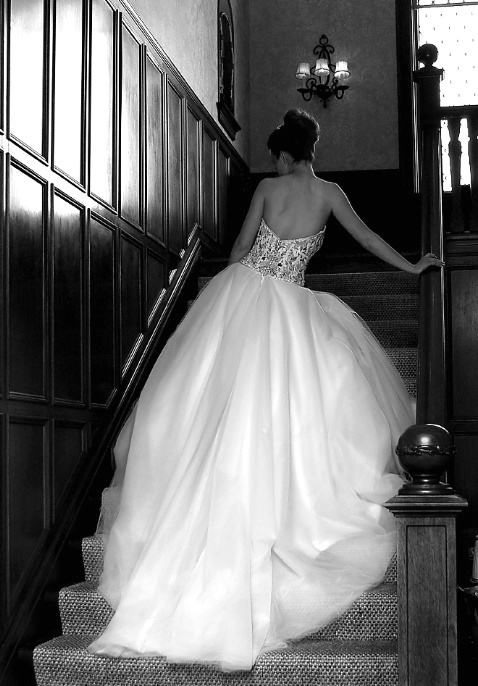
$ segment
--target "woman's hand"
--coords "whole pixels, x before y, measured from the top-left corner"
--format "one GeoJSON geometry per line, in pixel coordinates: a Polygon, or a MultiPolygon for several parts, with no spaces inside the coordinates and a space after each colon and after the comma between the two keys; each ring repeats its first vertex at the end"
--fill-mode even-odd
{"type": "Polygon", "coordinates": [[[420,274],[427,269],[431,267],[444,267],[445,263],[434,255],[433,253],[426,253],[415,265],[416,274],[420,274]]]}

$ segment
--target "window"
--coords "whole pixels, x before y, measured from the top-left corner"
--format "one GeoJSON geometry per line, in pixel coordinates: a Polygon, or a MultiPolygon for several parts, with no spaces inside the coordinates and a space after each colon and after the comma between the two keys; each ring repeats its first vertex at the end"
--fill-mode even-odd
{"type": "MultiPolygon", "coordinates": [[[[478,104],[478,0],[416,0],[414,6],[417,12],[418,44],[433,43],[438,48],[438,59],[435,66],[445,69],[440,91],[440,103],[442,107],[453,107],[478,104]]],[[[468,143],[471,137],[466,117],[461,120],[459,139],[461,146],[461,185],[470,185],[470,166],[468,156],[468,143]]],[[[450,135],[447,121],[442,120],[443,172],[443,188],[447,191],[451,190],[450,158],[448,154],[450,135]]]]}

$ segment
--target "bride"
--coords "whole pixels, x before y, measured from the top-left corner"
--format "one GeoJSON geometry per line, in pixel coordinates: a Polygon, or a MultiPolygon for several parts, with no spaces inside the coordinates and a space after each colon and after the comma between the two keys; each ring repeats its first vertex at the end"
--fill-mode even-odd
{"type": "Polygon", "coordinates": [[[382,581],[395,549],[395,518],[381,505],[396,493],[404,481],[393,451],[400,433],[414,421],[413,404],[398,374],[368,328],[348,306],[331,294],[313,292],[303,287],[306,264],[323,243],[326,222],[331,213],[362,246],[395,267],[416,274],[443,263],[430,253],[413,266],[361,222],[338,186],[316,178],[311,165],[320,128],[314,119],[301,110],[291,110],[267,141],[278,178],[261,180],[231,254],[229,266],[209,282],[162,352],[115,446],[116,474],[104,497],[101,530],[105,540],[105,561],[99,591],[116,611],[105,631],[89,648],[91,652],[116,656],[163,655],[170,662],[208,662],[226,670],[250,670],[258,655],[312,632],[338,617],[368,588],[382,581]]]}

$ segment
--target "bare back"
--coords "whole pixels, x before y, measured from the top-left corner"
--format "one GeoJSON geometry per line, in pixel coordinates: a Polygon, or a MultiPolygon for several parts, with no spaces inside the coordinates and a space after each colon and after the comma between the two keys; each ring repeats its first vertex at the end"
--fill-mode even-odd
{"type": "Polygon", "coordinates": [[[265,222],[279,237],[285,239],[306,237],[317,233],[323,229],[332,209],[332,204],[330,196],[329,183],[308,174],[290,174],[276,178],[270,179],[264,186],[264,208],[263,213],[265,222]]]}

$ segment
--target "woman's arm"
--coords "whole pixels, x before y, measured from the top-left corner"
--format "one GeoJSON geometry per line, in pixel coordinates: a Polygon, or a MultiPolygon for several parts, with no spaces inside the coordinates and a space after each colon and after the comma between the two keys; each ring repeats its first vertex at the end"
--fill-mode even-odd
{"type": "Polygon", "coordinates": [[[331,197],[333,214],[346,230],[367,250],[393,266],[410,273],[417,274],[432,266],[444,266],[443,262],[430,253],[421,258],[415,265],[411,263],[396,251],[378,235],[369,229],[353,210],[348,199],[338,185],[332,183],[331,197]]]}
{"type": "Polygon", "coordinates": [[[233,246],[229,260],[228,265],[238,262],[248,253],[252,246],[261,222],[263,216],[264,204],[264,188],[269,180],[264,178],[258,185],[253,197],[246,217],[240,232],[233,246]]]}

